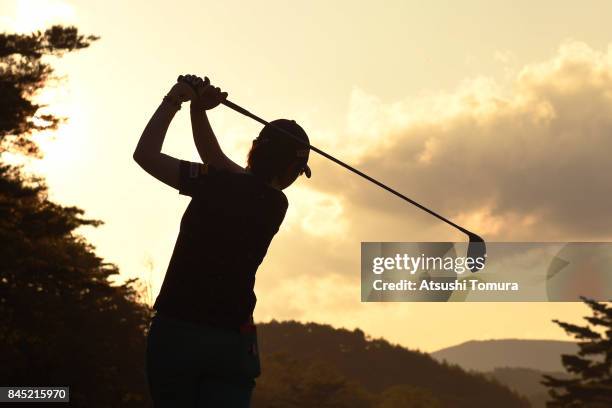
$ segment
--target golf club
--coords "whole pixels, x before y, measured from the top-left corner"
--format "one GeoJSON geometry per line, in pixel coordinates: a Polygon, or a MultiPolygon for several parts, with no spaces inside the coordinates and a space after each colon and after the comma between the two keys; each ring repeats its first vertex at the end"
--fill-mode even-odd
{"type": "MultiPolygon", "coordinates": [[[[220,103],[239,113],[251,118],[264,125],[271,126],[275,129],[287,135],[306,147],[339,165],[347,169],[413,205],[454,227],[468,236],[469,240],[467,257],[474,259],[481,257],[486,261],[486,245],[483,239],[476,234],[460,226],[441,215],[393,189],[355,168],[347,164],[314,146],[303,141],[298,137],[289,132],[262,119],[236,104],[228,100],[225,100],[220,103]]],[[[183,80],[182,74],[177,80],[187,84],[193,88],[189,82],[183,80]]],[[[476,272],[481,269],[475,265],[470,271],[476,272]]]]}

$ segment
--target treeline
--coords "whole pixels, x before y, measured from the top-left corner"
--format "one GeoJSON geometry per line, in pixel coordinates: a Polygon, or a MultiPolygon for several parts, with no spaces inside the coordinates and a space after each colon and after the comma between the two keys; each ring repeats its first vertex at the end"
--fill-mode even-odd
{"type": "Polygon", "coordinates": [[[286,405],[273,405],[296,407],[319,406],[394,407],[529,407],[527,400],[500,384],[480,374],[466,372],[457,366],[451,366],[437,362],[427,354],[393,345],[382,339],[370,339],[360,330],[350,331],[313,323],[283,322],[273,322],[259,325],[260,350],[263,356],[262,367],[264,374],[258,383],[255,393],[255,407],[270,406],[270,394],[280,398],[287,397],[286,405]],[[316,405],[301,405],[292,399],[294,392],[307,394],[303,397],[316,405]],[[337,405],[336,401],[343,401],[348,405],[337,405]],[[298,383],[290,380],[294,375],[298,383]]]}
{"type": "Polygon", "coordinates": [[[3,160],[6,152],[27,157],[41,157],[42,153],[31,137],[34,132],[54,129],[65,119],[49,114],[41,114],[40,106],[34,102],[34,97],[54,75],[48,58],[88,47],[98,37],[81,35],[76,28],[55,26],[47,30],[29,34],[0,34],[0,383],[5,386],[71,386],[71,406],[92,407],[150,406],[143,367],[145,340],[144,333],[150,317],[150,308],[139,301],[139,295],[131,280],[121,285],[111,285],[109,278],[119,273],[118,268],[97,256],[93,247],[75,231],[82,226],[98,227],[102,222],[83,218],[83,210],[73,206],[63,206],[49,200],[47,187],[42,178],[25,175],[22,168],[9,165],[3,160]]]}

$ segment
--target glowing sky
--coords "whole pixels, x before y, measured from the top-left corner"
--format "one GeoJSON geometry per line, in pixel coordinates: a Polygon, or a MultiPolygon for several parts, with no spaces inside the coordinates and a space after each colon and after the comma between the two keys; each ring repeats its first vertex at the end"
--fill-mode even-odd
{"type": "MultiPolygon", "coordinates": [[[[102,228],[81,230],[102,257],[121,266],[122,276],[150,279],[156,295],[178,232],[179,219],[189,200],[148,176],[132,160],[132,152],[148,119],[179,73],[204,74],[229,93],[229,99],[268,119],[287,117],[302,123],[314,143],[494,241],[532,240],[537,241],[608,240],[612,239],[610,161],[612,122],[612,28],[606,18],[612,14],[612,3],[604,1],[579,2],[533,1],[445,1],[325,2],[147,1],[0,1],[0,29],[25,32],[59,22],[75,24],[85,33],[103,37],[91,47],[54,63],[67,80],[41,96],[55,112],[71,117],[51,141],[47,135],[38,136],[46,158],[28,165],[29,170],[46,175],[53,200],[85,208],[88,216],[106,221],[102,228]]],[[[581,305],[536,303],[512,304],[361,304],[359,289],[359,250],[361,241],[440,241],[465,239],[446,226],[312,154],[313,179],[303,179],[286,191],[291,205],[282,229],[274,240],[258,274],[256,319],[307,319],[350,328],[359,327],[371,335],[427,351],[473,339],[504,338],[567,338],[550,319],[578,320],[586,311],[581,305]]],[[[240,164],[260,125],[221,107],[209,114],[223,149],[240,164]]],[[[196,161],[186,108],[182,109],[173,121],[164,146],[165,153],[196,161]]]]}

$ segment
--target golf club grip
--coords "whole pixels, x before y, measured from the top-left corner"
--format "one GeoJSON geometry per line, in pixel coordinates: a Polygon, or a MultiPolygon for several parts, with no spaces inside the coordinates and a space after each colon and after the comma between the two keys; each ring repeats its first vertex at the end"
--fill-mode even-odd
{"type": "MultiPolygon", "coordinates": [[[[245,109],[228,100],[222,100],[221,103],[232,109],[261,123],[268,126],[268,122],[252,114],[245,109]]],[[[189,82],[184,79],[183,75],[179,75],[176,82],[181,82],[187,84],[197,94],[196,88],[189,82]]]]}
{"type": "Polygon", "coordinates": [[[228,100],[224,100],[220,103],[242,114],[251,118],[264,125],[269,125],[269,122],[266,121],[262,119],[251,113],[245,109],[234,103],[228,100]]]}

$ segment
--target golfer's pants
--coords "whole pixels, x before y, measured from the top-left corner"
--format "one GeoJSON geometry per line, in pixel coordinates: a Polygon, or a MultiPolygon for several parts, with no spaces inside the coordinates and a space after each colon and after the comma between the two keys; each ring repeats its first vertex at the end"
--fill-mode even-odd
{"type": "Polygon", "coordinates": [[[150,392],[155,408],[173,407],[177,408],[208,407],[248,407],[256,378],[260,372],[260,364],[257,349],[257,338],[255,332],[247,334],[209,327],[203,327],[157,314],[152,320],[147,340],[146,368],[150,392]]]}

